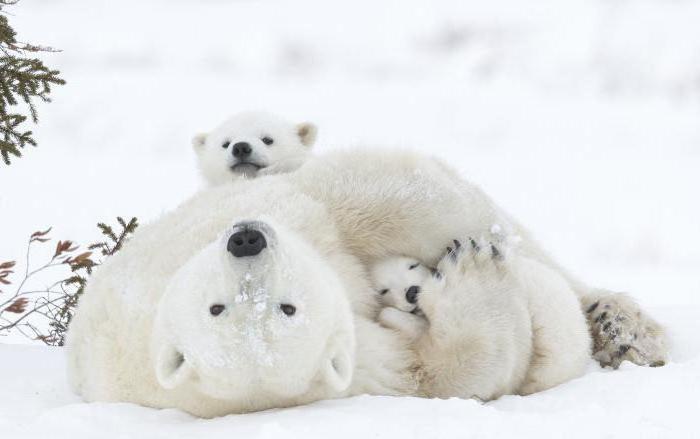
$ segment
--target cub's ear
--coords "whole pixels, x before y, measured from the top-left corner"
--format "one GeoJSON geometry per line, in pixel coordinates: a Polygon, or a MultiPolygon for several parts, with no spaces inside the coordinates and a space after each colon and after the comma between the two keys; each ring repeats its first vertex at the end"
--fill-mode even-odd
{"type": "Polygon", "coordinates": [[[192,142],[193,148],[197,151],[201,150],[203,147],[206,141],[207,135],[206,133],[198,133],[192,138],[192,142]]]}
{"type": "Polygon", "coordinates": [[[302,144],[308,147],[312,147],[316,139],[317,135],[317,127],[312,123],[308,122],[304,122],[297,125],[297,134],[300,139],[302,144]]]}

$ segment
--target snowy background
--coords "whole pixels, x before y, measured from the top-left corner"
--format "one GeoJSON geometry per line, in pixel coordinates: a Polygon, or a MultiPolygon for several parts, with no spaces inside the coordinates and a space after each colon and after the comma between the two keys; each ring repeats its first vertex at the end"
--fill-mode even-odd
{"type": "MultiPolygon", "coordinates": [[[[92,243],[97,237],[95,222],[136,215],[143,223],[176,206],[201,186],[190,145],[193,133],[209,130],[230,114],[247,109],[270,110],[295,121],[310,120],[319,124],[318,151],[353,145],[392,146],[418,149],[445,158],[521,220],[567,266],[590,283],[630,292],[669,328],[674,342],[672,364],[657,370],[626,365],[618,372],[603,371],[592,364],[587,376],[531,398],[508,397],[482,407],[473,401],[435,401],[364,397],[254,415],[200,422],[174,410],[156,411],[130,405],[82,404],[65,387],[61,352],[38,347],[0,345],[0,429],[5,437],[90,435],[96,431],[113,436],[238,436],[429,437],[554,436],[568,428],[567,437],[698,437],[690,427],[700,410],[700,397],[692,389],[700,386],[700,79],[700,2],[678,0],[500,1],[478,2],[422,0],[329,2],[318,0],[97,1],[22,0],[9,17],[21,39],[64,49],[45,57],[48,64],[61,70],[68,84],[54,92],[54,103],[40,108],[41,123],[35,130],[40,146],[0,171],[0,260],[22,259],[28,234],[54,225],[53,237],[92,243]]],[[[4,337],[0,343],[23,341],[4,337]]]]}

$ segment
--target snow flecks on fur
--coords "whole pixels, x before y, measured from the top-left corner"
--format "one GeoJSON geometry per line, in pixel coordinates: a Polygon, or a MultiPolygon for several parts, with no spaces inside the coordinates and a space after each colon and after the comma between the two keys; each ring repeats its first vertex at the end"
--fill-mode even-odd
{"type": "Polygon", "coordinates": [[[256,363],[263,365],[272,365],[274,361],[274,355],[270,350],[268,341],[266,335],[269,331],[269,319],[265,319],[268,315],[268,303],[270,300],[270,295],[267,289],[259,283],[259,279],[252,272],[248,271],[242,275],[239,285],[239,292],[234,298],[234,303],[238,306],[251,305],[245,309],[250,313],[241,326],[237,324],[236,331],[242,336],[241,343],[242,347],[250,353],[254,358],[256,363]]]}
{"type": "Polygon", "coordinates": [[[257,364],[269,366],[273,364],[275,355],[274,352],[270,351],[269,346],[265,339],[265,333],[263,325],[257,324],[246,326],[243,330],[246,347],[247,345],[254,357],[257,364]]]}
{"type": "Polygon", "coordinates": [[[497,244],[500,252],[506,256],[511,252],[517,249],[517,248],[522,241],[522,237],[514,232],[512,227],[509,225],[502,225],[499,223],[494,223],[490,228],[490,236],[487,238],[482,237],[480,244],[484,244],[487,239],[492,243],[497,244]]]}

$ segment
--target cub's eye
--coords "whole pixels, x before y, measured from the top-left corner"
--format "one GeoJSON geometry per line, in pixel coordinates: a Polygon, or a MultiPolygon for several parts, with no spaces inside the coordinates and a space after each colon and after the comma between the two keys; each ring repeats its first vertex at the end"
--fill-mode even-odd
{"type": "Polygon", "coordinates": [[[387,289],[383,289],[379,291],[380,296],[381,295],[383,295],[387,294],[389,290],[387,289]]]}
{"type": "Polygon", "coordinates": [[[263,142],[264,143],[269,146],[269,145],[273,144],[274,140],[270,137],[266,136],[261,139],[263,142]]]}
{"type": "Polygon", "coordinates": [[[419,263],[414,263],[416,264],[413,264],[407,269],[412,270],[414,269],[420,265],[419,263]]]}
{"type": "Polygon", "coordinates": [[[218,304],[214,304],[216,305],[212,305],[209,310],[211,315],[213,316],[217,316],[221,314],[224,311],[225,307],[224,305],[218,304]]]}
{"type": "Polygon", "coordinates": [[[282,304],[281,303],[280,308],[285,315],[289,316],[293,316],[296,312],[296,307],[290,304],[282,304]]]}
{"type": "Polygon", "coordinates": [[[231,142],[230,141],[226,141],[222,144],[222,148],[227,149],[230,145],[231,142]]]}

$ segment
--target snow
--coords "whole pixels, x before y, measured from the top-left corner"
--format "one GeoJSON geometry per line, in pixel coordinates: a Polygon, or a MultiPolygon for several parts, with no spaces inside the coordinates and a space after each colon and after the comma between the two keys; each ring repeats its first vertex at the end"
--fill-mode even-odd
{"type": "MultiPolygon", "coordinates": [[[[4,437],[161,436],[314,436],[539,437],[693,437],[690,424],[700,408],[700,398],[692,394],[700,375],[700,275],[700,208],[697,195],[700,175],[700,1],[635,1],[571,0],[463,2],[429,0],[326,2],[320,0],[154,1],[22,0],[9,17],[22,39],[64,49],[44,58],[62,71],[69,84],[55,90],[54,103],[40,106],[41,124],[34,129],[40,146],[0,171],[0,261],[16,259],[21,273],[26,240],[30,233],[53,225],[52,237],[88,243],[99,237],[94,223],[132,215],[147,223],[201,188],[189,142],[194,133],[209,130],[230,114],[247,109],[269,110],[293,120],[311,120],[319,125],[318,151],[359,144],[420,149],[443,158],[481,186],[533,232],[560,261],[584,279],[609,288],[632,292],[650,313],[669,326],[674,344],[672,363],[658,370],[625,365],[620,371],[604,371],[593,365],[586,377],[528,398],[510,397],[482,406],[473,401],[367,397],[321,402],[312,406],[204,421],[172,410],[153,410],[126,404],[83,404],[66,389],[61,352],[39,347],[0,345],[0,429],[4,437]]],[[[36,262],[52,249],[34,252],[36,262]]],[[[23,338],[7,337],[0,342],[24,342],[23,338]]]]}
{"type": "Polygon", "coordinates": [[[63,378],[64,358],[60,350],[35,347],[0,345],[0,354],[4,360],[0,368],[5,377],[0,404],[0,426],[4,437],[45,438],[117,437],[179,438],[283,437],[298,438],[421,437],[432,438],[461,437],[556,437],[579,438],[601,437],[686,438],[697,437],[693,429],[698,410],[697,388],[700,384],[700,359],[696,358],[653,369],[636,367],[626,363],[618,371],[604,371],[593,365],[585,377],[530,397],[508,396],[487,404],[458,399],[442,400],[363,396],[339,400],[323,401],[306,406],[205,420],[199,419],[173,409],[157,410],[121,403],[83,403],[70,393],[63,378]]]}

